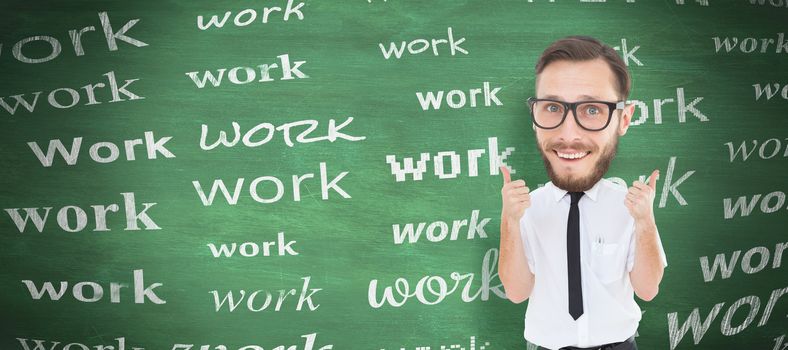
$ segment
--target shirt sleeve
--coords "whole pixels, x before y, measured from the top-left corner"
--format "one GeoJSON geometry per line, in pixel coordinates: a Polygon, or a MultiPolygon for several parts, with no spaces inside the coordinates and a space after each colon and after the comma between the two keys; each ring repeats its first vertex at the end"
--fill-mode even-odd
{"type": "Polygon", "coordinates": [[[527,215],[524,214],[520,220],[520,231],[525,254],[527,259],[528,266],[531,272],[535,274],[534,265],[534,257],[533,248],[529,236],[533,233],[527,220],[527,215]]]}
{"type": "MultiPolygon", "coordinates": [[[[627,263],[627,271],[629,272],[633,269],[634,265],[634,261],[636,250],[636,235],[634,221],[631,227],[632,232],[627,263]]],[[[666,267],[667,265],[666,255],[660,238],[658,228],[657,231],[657,242],[659,250],[660,258],[662,262],[663,267],[666,267]]]]}

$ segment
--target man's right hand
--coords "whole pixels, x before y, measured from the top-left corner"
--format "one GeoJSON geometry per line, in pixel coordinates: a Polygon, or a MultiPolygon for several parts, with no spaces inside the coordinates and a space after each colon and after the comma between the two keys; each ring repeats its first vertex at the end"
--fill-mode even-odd
{"type": "Polygon", "coordinates": [[[525,212],[526,208],[530,207],[530,197],[529,190],[524,180],[512,181],[508,170],[503,164],[500,168],[504,178],[504,183],[501,191],[503,204],[502,208],[501,231],[500,253],[498,269],[499,277],[504,287],[507,298],[515,303],[520,303],[530,297],[535,283],[535,275],[530,269],[524,247],[519,222],[525,212]]]}
{"type": "Polygon", "coordinates": [[[518,180],[512,181],[508,169],[501,164],[500,169],[503,175],[504,183],[501,191],[502,197],[502,215],[507,219],[509,223],[518,223],[523,215],[526,208],[530,207],[530,197],[529,190],[524,180],[518,180]]]}

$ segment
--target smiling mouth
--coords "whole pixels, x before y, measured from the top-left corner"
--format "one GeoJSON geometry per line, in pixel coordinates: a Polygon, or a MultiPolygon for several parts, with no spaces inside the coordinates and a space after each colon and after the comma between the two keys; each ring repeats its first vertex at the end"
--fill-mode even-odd
{"type": "Polygon", "coordinates": [[[578,161],[583,159],[587,157],[587,155],[591,153],[590,151],[565,153],[561,152],[559,152],[554,149],[553,151],[556,156],[562,160],[565,161],[578,161]]]}

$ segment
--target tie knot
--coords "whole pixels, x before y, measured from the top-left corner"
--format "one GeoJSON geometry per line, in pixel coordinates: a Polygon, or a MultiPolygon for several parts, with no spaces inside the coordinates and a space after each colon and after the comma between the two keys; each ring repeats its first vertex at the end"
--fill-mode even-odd
{"type": "Polygon", "coordinates": [[[574,205],[578,203],[580,199],[584,194],[584,192],[569,192],[571,197],[571,204],[574,205]]]}

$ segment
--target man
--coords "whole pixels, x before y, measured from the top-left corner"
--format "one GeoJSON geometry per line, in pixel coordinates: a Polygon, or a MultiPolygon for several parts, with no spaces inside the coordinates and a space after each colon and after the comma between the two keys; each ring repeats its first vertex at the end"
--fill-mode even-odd
{"type": "Polygon", "coordinates": [[[624,62],[611,47],[587,36],[571,36],[554,42],[543,53],[536,65],[535,98],[528,99],[537,145],[551,181],[531,193],[524,180],[511,181],[507,167],[501,167],[504,176],[499,275],[509,299],[516,303],[529,299],[525,317],[524,338],[542,349],[638,349],[634,338],[642,313],[632,294],[647,302],[655,297],[667,263],[655,222],[653,207],[658,170],[654,170],[647,182],[635,181],[629,189],[602,178],[617,152],[618,138],[626,133],[635,108],[634,104],[625,105],[632,82],[624,62]]]}

